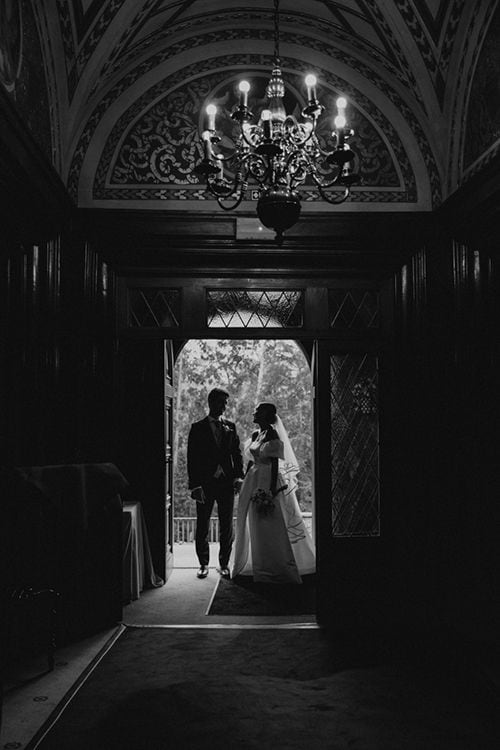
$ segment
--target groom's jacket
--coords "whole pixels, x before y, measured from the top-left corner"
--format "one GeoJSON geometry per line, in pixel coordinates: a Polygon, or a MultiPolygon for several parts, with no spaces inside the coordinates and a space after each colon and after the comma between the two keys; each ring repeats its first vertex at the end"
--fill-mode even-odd
{"type": "Polygon", "coordinates": [[[221,419],[222,427],[220,445],[217,445],[208,416],[201,420],[192,424],[188,438],[187,464],[190,489],[203,485],[213,478],[219,466],[222,468],[225,477],[230,481],[243,476],[243,464],[239,440],[234,423],[228,420],[221,419]]]}

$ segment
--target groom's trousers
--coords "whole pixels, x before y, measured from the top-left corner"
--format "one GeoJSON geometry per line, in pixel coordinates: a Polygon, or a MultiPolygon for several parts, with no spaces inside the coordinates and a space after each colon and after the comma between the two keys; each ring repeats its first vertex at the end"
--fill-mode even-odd
{"type": "Polygon", "coordinates": [[[223,477],[211,480],[203,485],[205,496],[205,503],[196,503],[197,519],[195,542],[196,552],[201,566],[208,566],[210,553],[209,546],[209,529],[211,515],[216,501],[219,521],[219,564],[222,569],[228,567],[234,539],[233,520],[234,498],[233,482],[223,477]]]}

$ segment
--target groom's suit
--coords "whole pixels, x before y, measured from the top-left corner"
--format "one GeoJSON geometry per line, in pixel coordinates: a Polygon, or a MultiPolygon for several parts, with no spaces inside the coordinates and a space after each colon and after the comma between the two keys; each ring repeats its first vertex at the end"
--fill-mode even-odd
{"type": "Polygon", "coordinates": [[[238,435],[234,423],[224,419],[220,419],[220,427],[211,425],[211,420],[208,416],[192,424],[188,439],[187,465],[190,490],[202,486],[205,496],[205,503],[196,503],[197,517],[196,540],[196,550],[201,566],[209,566],[209,549],[208,536],[210,519],[215,500],[217,501],[220,535],[219,561],[221,568],[227,568],[234,538],[233,525],[234,491],[233,484],[234,479],[243,477],[243,464],[238,435]]]}

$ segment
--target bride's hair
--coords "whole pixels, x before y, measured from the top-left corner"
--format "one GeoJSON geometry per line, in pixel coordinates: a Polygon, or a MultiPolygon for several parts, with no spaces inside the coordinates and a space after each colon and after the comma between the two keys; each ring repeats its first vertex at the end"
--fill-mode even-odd
{"type": "Polygon", "coordinates": [[[267,402],[263,402],[258,405],[262,408],[265,409],[268,420],[271,425],[276,423],[277,417],[277,412],[276,407],[273,403],[267,402]]]}

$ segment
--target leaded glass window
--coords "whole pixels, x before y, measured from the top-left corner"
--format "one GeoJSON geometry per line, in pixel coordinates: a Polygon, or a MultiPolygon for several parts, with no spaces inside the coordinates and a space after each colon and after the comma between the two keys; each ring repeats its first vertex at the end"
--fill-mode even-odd
{"type": "Polygon", "coordinates": [[[303,324],[303,292],[299,290],[255,290],[228,289],[224,290],[207,290],[207,319],[209,327],[217,327],[228,328],[232,327],[253,328],[300,328],[303,324]]]}
{"type": "Polygon", "coordinates": [[[379,478],[378,411],[378,363],[375,355],[334,354],[330,359],[330,381],[332,473],[332,532],[334,537],[371,537],[380,535],[379,478]]]}
{"type": "Polygon", "coordinates": [[[178,327],[180,323],[180,289],[139,288],[129,288],[129,308],[128,323],[130,327],[178,327]]]}
{"type": "Polygon", "coordinates": [[[378,328],[379,322],[379,311],[378,292],[374,290],[359,290],[329,289],[329,316],[331,328],[354,329],[363,329],[378,328]]]}

